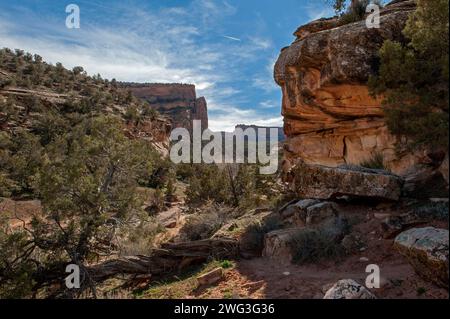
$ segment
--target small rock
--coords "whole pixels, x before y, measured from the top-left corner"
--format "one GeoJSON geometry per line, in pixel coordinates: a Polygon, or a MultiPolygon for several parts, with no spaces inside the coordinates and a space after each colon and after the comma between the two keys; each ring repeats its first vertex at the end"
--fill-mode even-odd
{"type": "Polygon", "coordinates": [[[448,289],[449,285],[449,275],[448,268],[449,262],[448,258],[449,254],[449,231],[444,229],[439,229],[430,227],[418,228],[411,229],[402,233],[396,237],[394,245],[401,254],[405,256],[418,274],[425,279],[430,281],[440,286],[448,289]]]}
{"type": "Polygon", "coordinates": [[[285,276],[289,276],[290,274],[290,272],[283,272],[284,277],[285,276]]]}
{"type": "Polygon", "coordinates": [[[354,280],[350,279],[345,279],[339,281],[328,290],[325,295],[323,299],[376,299],[376,297],[366,288],[362,286],[354,280]]]}
{"type": "Polygon", "coordinates": [[[171,221],[169,221],[164,224],[164,227],[170,229],[172,229],[176,227],[177,225],[177,221],[175,220],[171,221]]]}
{"type": "Polygon", "coordinates": [[[370,259],[366,257],[362,257],[358,260],[361,262],[368,262],[369,260],[370,259]]]}
{"type": "Polygon", "coordinates": [[[390,217],[392,215],[388,213],[374,213],[374,218],[375,218],[379,220],[385,220],[385,219],[390,217]]]}
{"type": "Polygon", "coordinates": [[[208,286],[216,284],[222,280],[223,278],[223,269],[219,267],[205,274],[198,277],[197,276],[197,281],[199,286],[208,286]]]}

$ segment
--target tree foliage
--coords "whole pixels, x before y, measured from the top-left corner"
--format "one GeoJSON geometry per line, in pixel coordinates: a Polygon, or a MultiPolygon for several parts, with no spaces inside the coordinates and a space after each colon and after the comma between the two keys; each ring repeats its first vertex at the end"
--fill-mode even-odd
{"type": "Polygon", "coordinates": [[[28,85],[24,79],[31,77],[31,87],[37,90],[65,93],[66,99],[49,100],[33,94],[15,97],[0,95],[0,195],[5,197],[38,199],[42,205],[42,213],[24,219],[4,210],[0,219],[0,298],[36,297],[40,294],[45,297],[74,297],[88,288],[95,296],[95,283],[91,280],[86,265],[95,260],[107,257],[118,250],[113,239],[138,225],[149,215],[142,210],[142,198],[137,186],[163,182],[167,164],[153,148],[150,143],[142,139],[132,139],[125,132],[127,109],[134,109],[142,121],[158,119],[157,113],[146,110],[146,105],[136,99],[130,98],[128,93],[98,76],[89,77],[80,66],[68,71],[59,63],[54,66],[42,62],[42,58],[16,50],[2,49],[0,53],[0,69],[6,71],[19,88],[28,85]],[[82,286],[80,290],[67,290],[63,284],[66,264],[77,264],[81,269],[82,286]],[[21,221],[19,226],[10,224],[10,218],[21,221]]]}
{"type": "Polygon", "coordinates": [[[385,42],[380,50],[380,67],[378,75],[371,77],[369,81],[371,92],[375,95],[382,95],[387,124],[392,133],[400,137],[408,147],[414,148],[422,146],[448,148],[448,109],[449,97],[448,93],[449,63],[448,57],[449,51],[448,0],[417,0],[417,10],[411,15],[403,32],[407,39],[407,43],[394,42],[389,40],[385,42]]]}

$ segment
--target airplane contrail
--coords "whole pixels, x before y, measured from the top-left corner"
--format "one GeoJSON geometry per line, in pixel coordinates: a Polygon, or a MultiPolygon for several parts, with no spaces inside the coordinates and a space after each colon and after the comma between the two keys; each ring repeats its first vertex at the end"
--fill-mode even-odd
{"type": "Polygon", "coordinates": [[[231,40],[241,42],[241,39],[234,37],[224,35],[223,37],[231,40]]]}

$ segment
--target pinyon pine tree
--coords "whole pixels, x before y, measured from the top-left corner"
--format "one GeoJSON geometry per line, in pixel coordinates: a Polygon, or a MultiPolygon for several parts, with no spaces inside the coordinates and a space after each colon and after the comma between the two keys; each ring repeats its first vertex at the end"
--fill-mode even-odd
{"type": "Polygon", "coordinates": [[[391,132],[401,138],[410,149],[425,146],[433,148],[448,148],[448,142],[449,116],[448,112],[449,102],[448,86],[449,74],[449,25],[448,0],[417,0],[417,10],[411,15],[403,32],[406,39],[406,43],[386,41],[380,50],[380,67],[378,75],[371,77],[369,81],[371,92],[375,95],[382,95],[384,99],[384,108],[387,124],[391,132]]]}

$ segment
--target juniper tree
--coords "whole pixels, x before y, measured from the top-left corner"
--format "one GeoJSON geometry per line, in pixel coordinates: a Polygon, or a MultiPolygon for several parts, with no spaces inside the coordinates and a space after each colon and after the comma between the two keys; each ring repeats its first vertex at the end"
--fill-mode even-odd
{"type": "Polygon", "coordinates": [[[410,16],[403,33],[407,40],[406,43],[397,42],[386,40],[379,52],[380,58],[380,66],[378,74],[370,78],[369,83],[372,94],[385,96],[383,102],[387,125],[392,133],[406,140],[404,144],[410,148],[425,146],[435,148],[448,148],[448,119],[448,107],[449,99],[448,90],[449,68],[449,51],[448,0],[417,0],[417,10],[410,16]]]}

